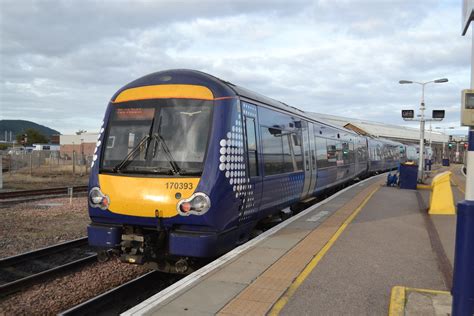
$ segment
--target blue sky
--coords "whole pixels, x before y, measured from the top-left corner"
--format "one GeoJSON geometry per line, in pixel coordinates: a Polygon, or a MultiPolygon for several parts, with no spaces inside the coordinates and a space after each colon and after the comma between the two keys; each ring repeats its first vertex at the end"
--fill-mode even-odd
{"type": "Polygon", "coordinates": [[[83,128],[92,132],[98,130],[107,102],[117,89],[138,77],[160,70],[175,68],[188,68],[200,70],[305,110],[397,124],[408,124],[399,117],[401,108],[418,109],[422,88],[417,85],[398,85],[400,79],[424,81],[447,77],[450,83],[427,85],[425,101],[429,112],[433,109],[446,109],[448,118],[435,126],[459,126],[460,90],[470,87],[471,32],[465,37],[461,36],[461,1],[391,0],[251,1],[27,1],[2,0],[0,4],[0,86],[1,118],[31,120],[68,134],[83,128]]]}

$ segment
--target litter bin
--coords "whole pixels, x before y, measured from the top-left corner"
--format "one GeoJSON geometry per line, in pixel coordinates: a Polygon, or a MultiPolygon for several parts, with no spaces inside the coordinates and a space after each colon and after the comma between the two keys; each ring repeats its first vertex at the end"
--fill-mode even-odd
{"type": "Polygon", "coordinates": [[[449,159],[442,159],[442,166],[450,166],[450,163],[449,159]]]}
{"type": "Polygon", "coordinates": [[[417,182],[418,166],[413,164],[401,164],[400,167],[400,179],[399,181],[401,190],[402,189],[409,189],[416,190],[417,188],[417,182]]]}

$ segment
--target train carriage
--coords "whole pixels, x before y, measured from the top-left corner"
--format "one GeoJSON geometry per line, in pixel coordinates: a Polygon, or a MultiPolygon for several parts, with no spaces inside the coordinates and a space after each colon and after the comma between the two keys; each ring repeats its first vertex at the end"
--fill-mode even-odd
{"type": "Polygon", "coordinates": [[[123,261],[134,263],[150,263],[157,269],[182,273],[192,271],[192,267],[202,259],[215,257],[246,241],[260,222],[302,201],[307,201],[328,190],[374,171],[390,170],[398,157],[383,149],[388,145],[381,140],[369,140],[348,130],[319,121],[302,111],[201,72],[189,70],[171,70],[151,74],[134,81],[119,90],[112,98],[107,108],[94,155],[89,184],[89,211],[92,223],[88,227],[89,243],[94,246],[117,249],[123,261]],[[375,149],[373,162],[370,149],[373,144],[375,149]],[[388,165],[384,163],[385,156],[391,157],[388,165]]]}

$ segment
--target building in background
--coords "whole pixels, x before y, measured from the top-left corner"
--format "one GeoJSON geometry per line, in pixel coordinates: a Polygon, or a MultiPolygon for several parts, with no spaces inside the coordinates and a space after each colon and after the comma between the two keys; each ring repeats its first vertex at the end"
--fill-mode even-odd
{"type": "Polygon", "coordinates": [[[99,134],[97,133],[84,133],[79,135],[74,134],[72,135],[60,135],[60,141],[59,139],[60,147],[60,152],[61,156],[66,156],[71,158],[74,150],[77,155],[92,156],[94,152],[98,138],[99,134]]]}
{"type": "Polygon", "coordinates": [[[51,135],[50,139],[50,143],[52,144],[56,144],[59,145],[60,143],[60,134],[53,134],[55,135],[51,135]]]}
{"type": "Polygon", "coordinates": [[[48,144],[33,144],[33,150],[36,151],[59,151],[60,149],[60,145],[48,144]]]}

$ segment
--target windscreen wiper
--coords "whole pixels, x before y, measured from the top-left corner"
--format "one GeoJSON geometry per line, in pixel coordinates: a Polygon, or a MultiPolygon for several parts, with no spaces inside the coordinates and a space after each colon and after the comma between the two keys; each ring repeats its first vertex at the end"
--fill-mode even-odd
{"type": "Polygon", "coordinates": [[[202,170],[198,169],[188,169],[190,170],[185,169],[181,169],[180,171],[180,175],[184,175],[197,176],[202,174],[202,170]]]}
{"type": "Polygon", "coordinates": [[[116,172],[120,171],[121,169],[125,167],[130,163],[132,162],[141,147],[149,140],[150,136],[149,134],[143,137],[140,141],[129,153],[122,161],[113,168],[113,171],[116,172]]]}
{"type": "MultiPolygon", "coordinates": [[[[174,159],[171,152],[164,139],[159,133],[154,133],[152,137],[155,141],[157,144],[161,144],[170,164],[172,168],[173,173],[178,174],[180,174],[181,169],[180,168],[177,163],[174,159]]],[[[154,157],[156,153],[156,152],[155,148],[152,156],[154,157]]]]}

